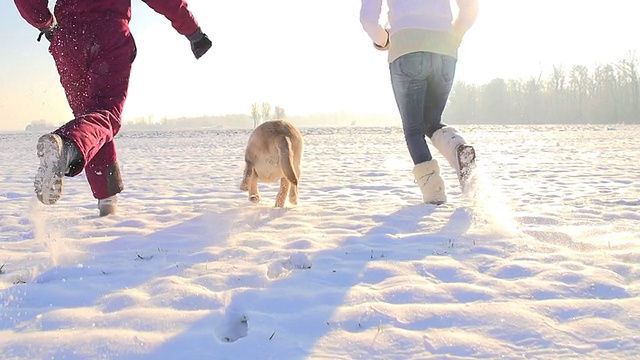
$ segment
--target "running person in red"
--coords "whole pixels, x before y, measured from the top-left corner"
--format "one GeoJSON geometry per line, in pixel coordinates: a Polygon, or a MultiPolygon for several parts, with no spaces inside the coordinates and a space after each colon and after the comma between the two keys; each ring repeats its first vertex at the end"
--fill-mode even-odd
{"type": "MultiPolygon", "coordinates": [[[[114,138],[121,126],[121,116],[127,93],[132,64],[136,56],[136,46],[129,28],[131,16],[131,0],[57,0],[53,15],[48,8],[48,0],[14,0],[20,14],[28,23],[40,31],[39,41],[43,36],[50,42],[49,51],[53,57],[69,104],[75,118],[51,133],[43,135],[38,141],[37,149],[40,165],[35,177],[34,186],[37,197],[43,204],[50,205],[58,201],[61,196],[64,176],[76,176],[84,170],[94,197],[98,200],[98,206],[101,216],[115,213],[117,196],[124,188],[117,160],[114,138]]],[[[184,0],[142,0],[156,12],[165,16],[171,23],[174,29],[189,40],[193,54],[197,60],[210,49],[213,44],[202,30],[184,0]]]]}

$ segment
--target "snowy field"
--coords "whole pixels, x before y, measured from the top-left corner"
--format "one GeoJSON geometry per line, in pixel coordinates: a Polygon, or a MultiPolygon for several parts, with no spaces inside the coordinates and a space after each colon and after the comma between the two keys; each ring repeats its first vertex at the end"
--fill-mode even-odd
{"type": "Polygon", "coordinates": [[[0,359],[467,359],[471,358],[542,359],[640,359],[640,126],[502,126],[460,127],[468,141],[476,146],[479,159],[475,194],[462,197],[454,174],[439,154],[450,202],[441,206],[420,204],[421,195],[412,178],[409,158],[400,128],[350,128],[302,129],[305,139],[299,206],[274,209],[276,185],[259,184],[264,201],[253,205],[238,188],[242,177],[244,148],[250,131],[125,132],[116,137],[125,184],[118,215],[101,218],[83,175],[67,180],[62,201],[48,208],[36,202],[31,183],[37,167],[35,146],[38,134],[0,133],[0,359]]]}

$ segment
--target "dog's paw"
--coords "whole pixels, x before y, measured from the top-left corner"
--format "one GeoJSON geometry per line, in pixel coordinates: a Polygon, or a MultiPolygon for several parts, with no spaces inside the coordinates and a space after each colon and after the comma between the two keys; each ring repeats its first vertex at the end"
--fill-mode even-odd
{"type": "Polygon", "coordinates": [[[261,198],[257,195],[251,195],[249,198],[249,200],[253,203],[259,203],[260,199],[261,198]]]}

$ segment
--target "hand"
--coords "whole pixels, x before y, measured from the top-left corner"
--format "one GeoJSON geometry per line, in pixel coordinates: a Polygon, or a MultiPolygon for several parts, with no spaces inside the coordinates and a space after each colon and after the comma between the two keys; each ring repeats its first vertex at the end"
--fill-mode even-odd
{"type": "Polygon", "coordinates": [[[453,25],[453,32],[454,38],[457,42],[459,44],[461,43],[466,31],[460,26],[459,22],[455,21],[454,21],[452,25],[453,25]]]}
{"type": "Polygon", "coordinates": [[[40,33],[38,37],[37,36],[37,41],[40,42],[43,35],[44,35],[46,39],[50,42],[51,42],[54,34],[58,27],[58,26],[57,22],[55,18],[53,18],[49,26],[48,26],[44,28],[40,29],[40,33]]]}
{"type": "Polygon", "coordinates": [[[373,44],[375,49],[381,51],[385,51],[389,49],[390,41],[389,29],[384,29],[386,33],[387,36],[384,45],[380,45],[375,43],[375,41],[373,44]]]}
{"type": "Polygon", "coordinates": [[[206,34],[202,32],[199,27],[195,32],[191,34],[186,36],[191,44],[191,50],[197,60],[204,55],[212,46],[212,42],[211,41],[206,34]]]}

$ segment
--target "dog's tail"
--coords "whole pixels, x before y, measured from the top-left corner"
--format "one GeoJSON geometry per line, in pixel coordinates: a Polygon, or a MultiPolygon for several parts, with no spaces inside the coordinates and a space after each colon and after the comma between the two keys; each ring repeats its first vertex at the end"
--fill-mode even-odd
{"type": "Polygon", "coordinates": [[[298,185],[298,176],[295,171],[293,165],[293,154],[291,141],[288,136],[282,136],[278,143],[280,155],[280,161],[284,175],[292,184],[298,185]]]}

